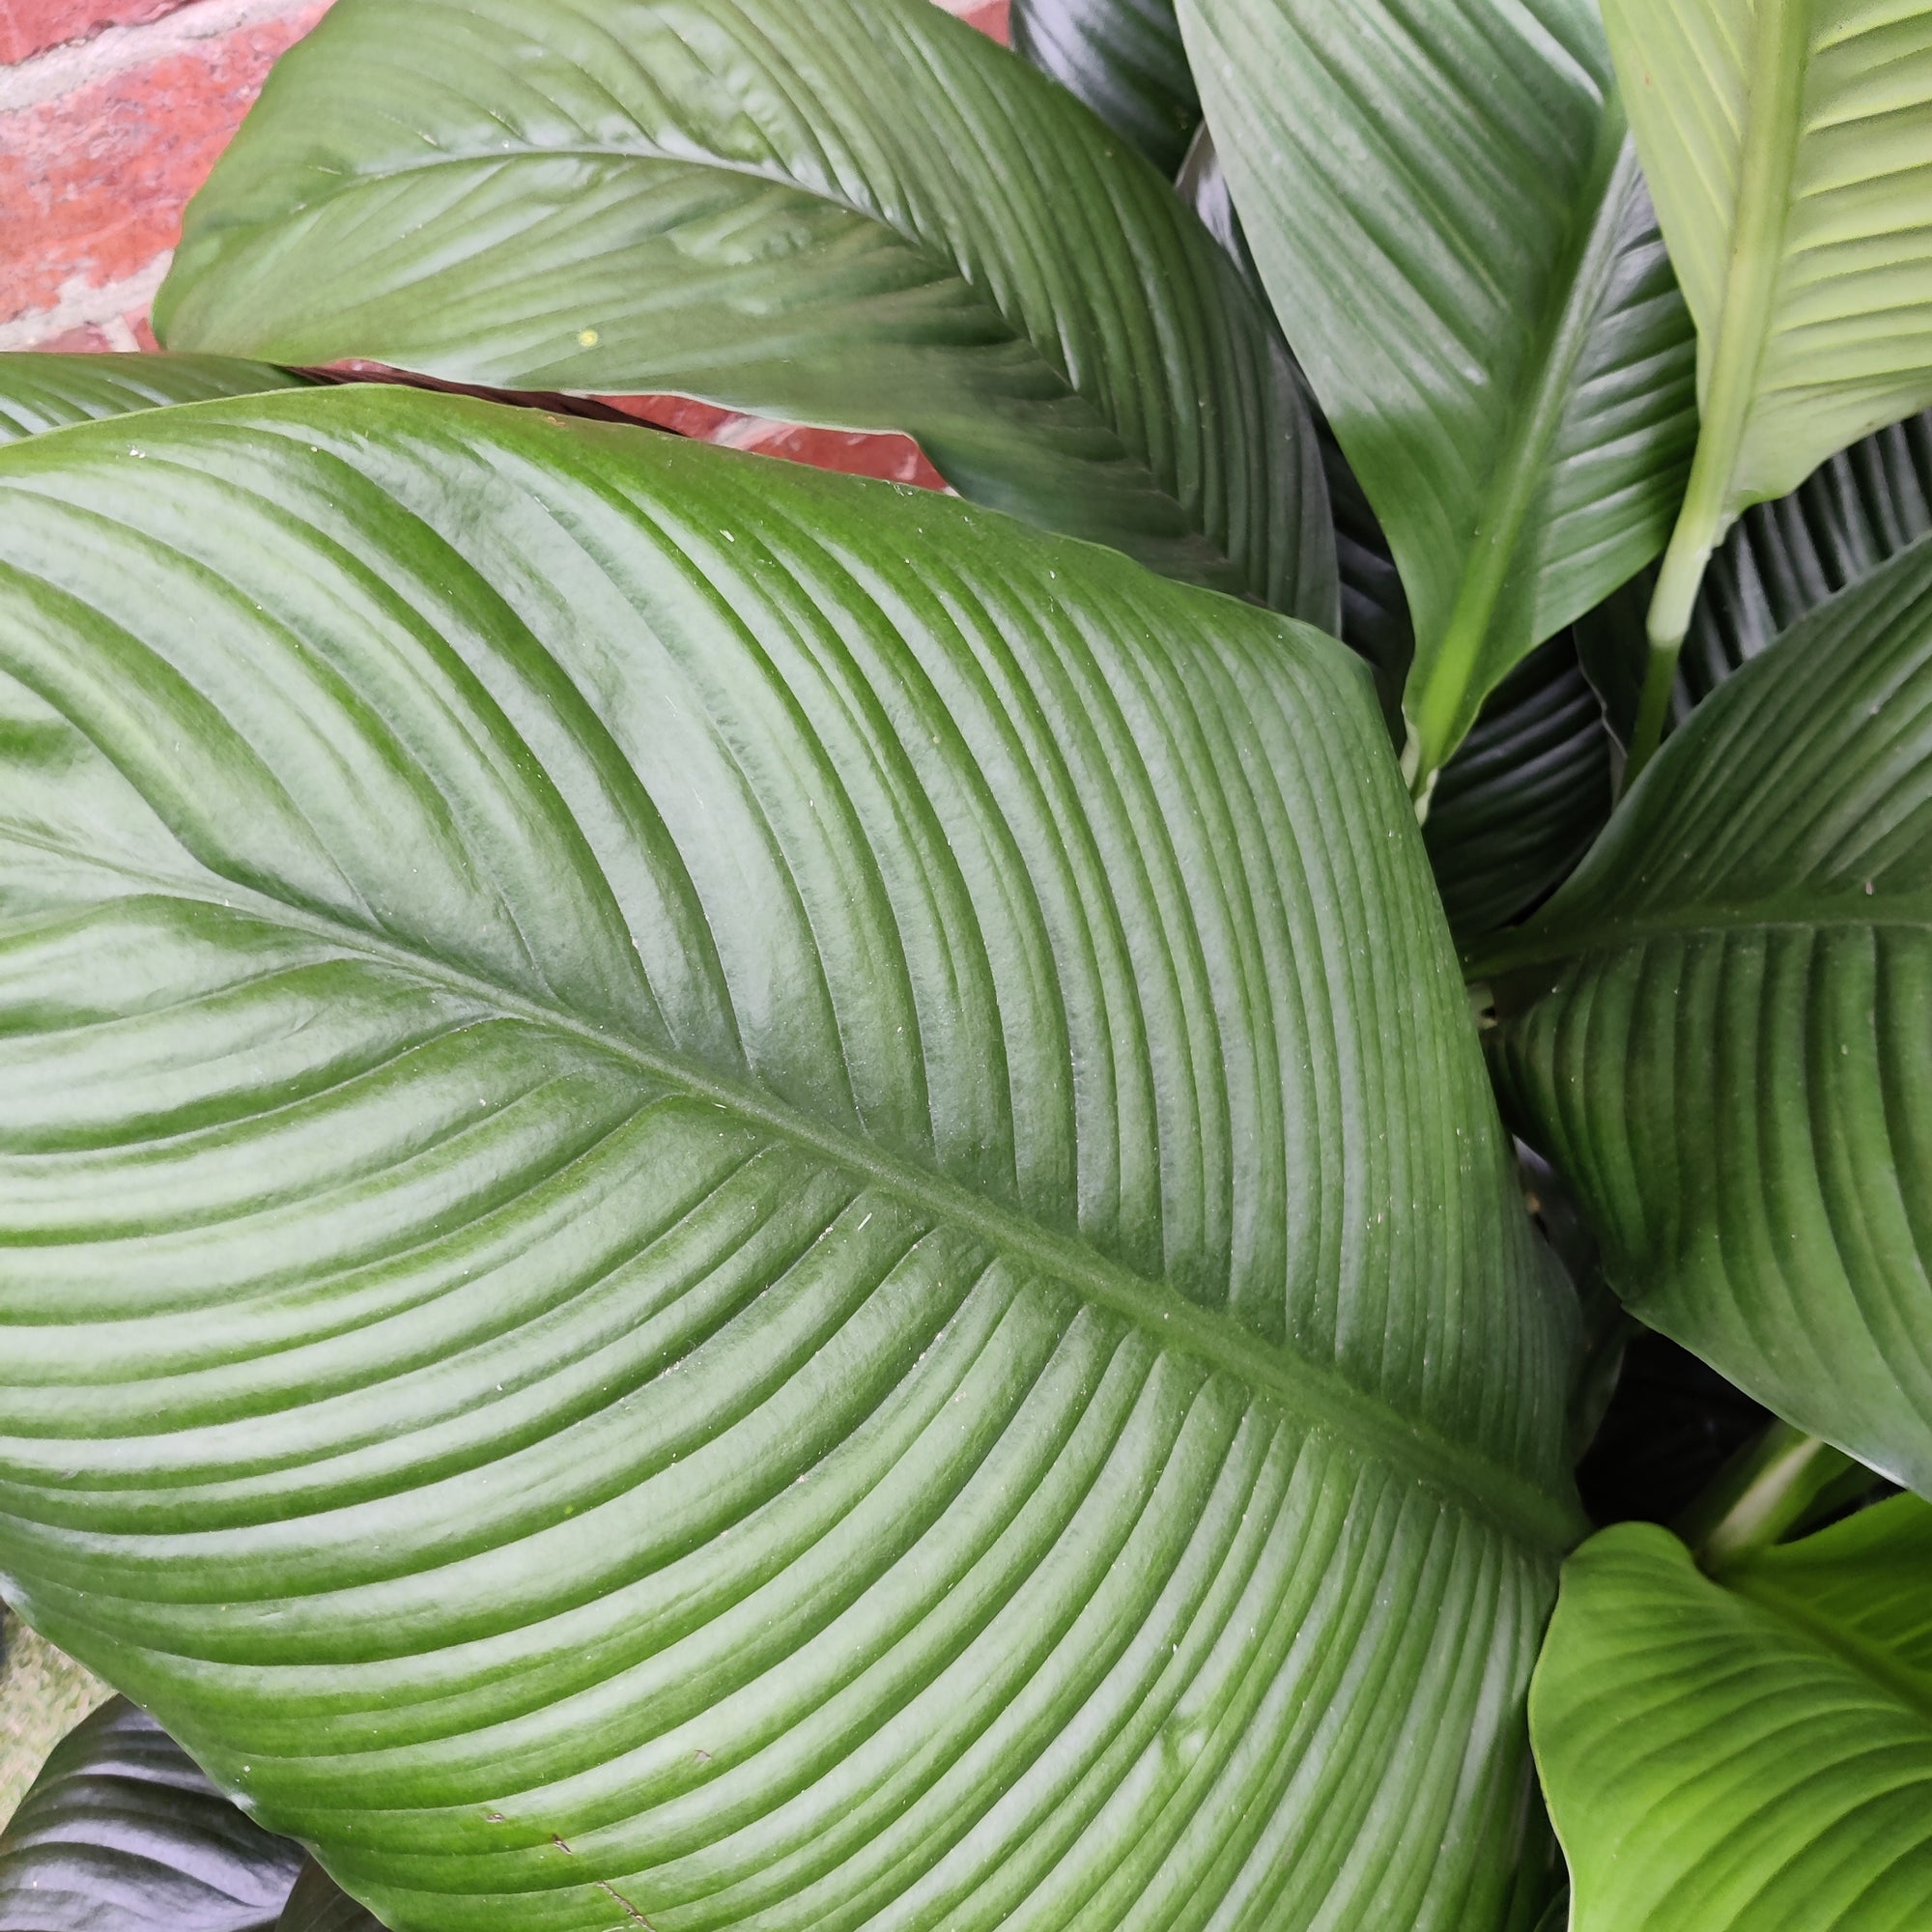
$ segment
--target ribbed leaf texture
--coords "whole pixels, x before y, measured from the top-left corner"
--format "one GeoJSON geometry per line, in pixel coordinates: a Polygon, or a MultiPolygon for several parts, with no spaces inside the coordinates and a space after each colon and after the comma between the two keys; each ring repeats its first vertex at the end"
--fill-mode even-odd
{"type": "Polygon", "coordinates": [[[1172,0],[1014,0],[1010,14],[1010,43],[1016,51],[1086,102],[1116,133],[1130,142],[1169,178],[1179,171],[1202,116],[1172,0]]]}
{"type": "MultiPolygon", "coordinates": [[[[1295,365],[1293,372],[1314,427],[1333,521],[1340,589],[1341,636],[1371,664],[1396,744],[1403,744],[1406,732],[1401,717],[1402,696],[1414,653],[1414,637],[1407,605],[1387,540],[1302,371],[1295,365]]],[[[1190,145],[1176,185],[1264,304],[1266,298],[1208,128],[1204,123],[1190,145]]]]}
{"type": "Polygon", "coordinates": [[[1747,510],[1710,564],[1681,663],[1684,708],[1700,700],[1744,662],[1760,653],[1781,633],[1827,600],[1858,582],[1932,529],[1932,417],[1921,414],[1880,431],[1830,459],[1791,496],[1747,510]]]}
{"type": "Polygon", "coordinates": [[[1525,1798],[1520,1698],[1573,1514],[1561,1451],[1572,1317],[1523,1215],[1411,813],[1362,670],[1332,639],[964,505],[642,435],[399,391],[346,389],[159,413],[141,428],[77,429],[0,454],[0,662],[12,755],[0,771],[0,1577],[28,1616],[112,1675],[398,1932],[906,1926],[1494,1926],[1525,1798]]]}
{"type": "Polygon", "coordinates": [[[385,1932],[378,1918],[344,1893],[312,1860],[302,1867],[275,1932],[385,1932]]]}
{"type": "Polygon", "coordinates": [[[352,355],[488,386],[620,392],[651,388],[840,428],[908,431],[960,492],[1046,526],[1119,547],[1167,574],[1248,595],[1335,629],[1333,547],[1313,438],[1265,313],[1157,173],[1057,85],[924,0],[344,0],[284,61],[191,210],[155,326],[171,347],[237,351],[306,365],[352,355]]]}
{"type": "Polygon", "coordinates": [[[1287,333],[1393,546],[1415,619],[1416,650],[1406,706],[1418,733],[1419,780],[1441,765],[1472,724],[1483,698],[1530,649],[1591,608],[1664,545],[1695,437],[1692,333],[1635,163],[1593,0],[1484,0],[1421,8],[1389,0],[1180,0],[1181,25],[1246,234],[1287,333]]]}
{"type": "Polygon", "coordinates": [[[1764,1550],[1713,1582],[1666,1531],[1634,1523],[1604,1532],[1571,1559],[1531,1699],[1539,1765],[1576,1885],[1571,1932],[1907,1932],[1932,1921],[1932,1634],[1925,1582],[1932,1566],[1932,1509],[1917,1497],[1895,1498],[1794,1545],[1764,1550]]]}
{"type": "Polygon", "coordinates": [[[1490,696],[1475,726],[1439,777],[1424,827],[1425,842],[1454,934],[1463,943],[1479,938],[1527,911],[1569,875],[1609,817],[1612,796],[1611,744],[1601,702],[1579,665],[1575,639],[1567,631],[1539,647],[1490,696]]]}
{"type": "Polygon", "coordinates": [[[85,1719],[55,1749],[0,1839],[0,1926],[7,1932],[269,1932],[276,1926],[303,1858],[299,1848],[258,1828],[218,1792],[190,1758],[142,1711],[119,1697],[85,1719]]]}
{"type": "Polygon", "coordinates": [[[1477,964],[1493,977],[1499,1001],[1498,1072],[1528,1138],[1548,1151],[1582,1197],[1604,1241],[1609,1280],[1635,1311],[1780,1413],[1916,1489],[1932,1489],[1932,1237],[1922,1179],[1932,1143],[1932,1068],[1924,1028],[1932,978],[1932,546],[1922,542],[1816,611],[1732,678],[1670,739],[1575,876],[1541,916],[1477,964]]]}
{"type": "Polygon", "coordinates": [[[1719,532],[1743,506],[1789,493],[1831,454],[1888,423],[1932,405],[1932,11],[1896,0],[1604,0],[1604,16],[1670,255],[1699,331],[1698,387],[1711,447],[1701,459],[1719,532]]]}
{"type": "Polygon", "coordinates": [[[304,379],[270,365],[223,356],[0,353],[0,444],[63,426],[163,406],[301,386],[304,379]]]}

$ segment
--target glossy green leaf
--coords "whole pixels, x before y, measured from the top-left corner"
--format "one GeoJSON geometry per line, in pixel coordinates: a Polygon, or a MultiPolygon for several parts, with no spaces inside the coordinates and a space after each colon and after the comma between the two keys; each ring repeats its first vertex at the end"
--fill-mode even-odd
{"type": "Polygon", "coordinates": [[[1603,1238],[1610,1282],[1643,1321],[1679,1340],[1776,1412],[1914,1488],[1932,1490],[1932,1240],[1923,1179],[1932,1151],[1932,544],[1922,542],[1813,613],[1723,685],[1667,743],[1569,884],[1534,922],[1477,960],[1497,982],[1499,1074],[1529,1138],[1548,1152],[1581,1196],[1603,1238]]]}
{"type": "Polygon", "coordinates": [[[1441,765],[1473,723],[1483,698],[1530,649],[1593,606],[1664,545],[1695,433],[1691,335],[1625,128],[1593,0],[1478,0],[1418,7],[1394,0],[1181,0],[1180,20],[1245,231],[1288,335],[1392,544],[1414,616],[1416,648],[1406,707],[1417,732],[1418,782],[1441,765]]]}
{"type": "Polygon", "coordinates": [[[1918,1497],[1898,1497],[1798,1543],[1762,1551],[1714,1581],[1699,1573],[1685,1548],[1661,1528],[1628,1523],[1602,1533],[1571,1559],[1531,1699],[1538,1762],[1575,1883],[1571,1932],[1911,1932],[1932,1921],[1932,1509],[1918,1497]]]}
{"type": "Polygon", "coordinates": [[[1088,104],[1113,131],[1133,144],[1161,173],[1173,177],[1179,169],[1201,118],[1200,99],[1189,71],[1173,0],[1012,0],[1009,28],[1011,47],[1088,104]]]}
{"type": "Polygon", "coordinates": [[[0,444],[71,424],[174,404],[258,393],[303,385],[305,379],[270,365],[225,356],[79,354],[0,353],[0,444]]]}
{"type": "Polygon", "coordinates": [[[1827,457],[1883,425],[1932,405],[1932,9],[1892,0],[1603,0],[1605,24],[1665,238],[1698,332],[1698,394],[1703,417],[1695,467],[1661,582],[1651,630],[1662,645],[1683,636],[1706,559],[1741,508],[1792,492],[1827,457]]]}
{"type": "Polygon", "coordinates": [[[156,414],[141,437],[81,429],[0,453],[0,1587],[52,1635],[122,1684],[398,1932],[813,1927],[1377,1923],[1468,1932],[1497,1924],[1526,1788],[1520,1698],[1574,1518],[1562,1450],[1573,1314],[1524,1218],[1413,818],[1361,668],[1330,639],[957,502],[619,431],[411,393],[352,389],[156,414]]]}
{"type": "Polygon", "coordinates": [[[1425,841],[1455,936],[1469,942],[1520,916],[1544,897],[1573,870],[1609,817],[1612,792],[1611,743],[1601,703],[1579,665],[1575,640],[1567,631],[1533,651],[1491,696],[1470,733],[1439,777],[1424,827],[1425,841]]]}
{"type": "MultiPolygon", "coordinates": [[[[1341,600],[1341,637],[1370,663],[1396,743],[1403,744],[1402,696],[1414,652],[1414,637],[1406,597],[1384,533],[1298,365],[1293,371],[1313,425],[1333,519],[1341,600]]],[[[1263,301],[1266,299],[1209,131],[1205,123],[1193,138],[1176,186],[1263,301]]]]}
{"type": "Polygon", "coordinates": [[[303,1866],[277,1925],[276,1932],[385,1932],[378,1918],[343,1892],[312,1860],[303,1866]]]}
{"type": "Polygon", "coordinates": [[[1170,575],[1237,592],[1335,628],[1334,557],[1313,438],[1266,316],[1158,174],[1057,85],[925,0],[345,0],[287,57],[187,215],[184,242],[156,306],[156,328],[172,347],[245,352],[306,364],[354,355],[489,386],[620,392],[650,387],[840,428],[908,431],[960,492],[1049,527],[1109,544],[1170,575]]]}
{"type": "Polygon", "coordinates": [[[119,1697],[85,1719],[55,1749],[0,1839],[0,1925],[8,1932],[268,1932],[276,1926],[302,1860],[300,1848],[259,1828],[216,1790],[191,1759],[142,1711],[119,1697]]]}

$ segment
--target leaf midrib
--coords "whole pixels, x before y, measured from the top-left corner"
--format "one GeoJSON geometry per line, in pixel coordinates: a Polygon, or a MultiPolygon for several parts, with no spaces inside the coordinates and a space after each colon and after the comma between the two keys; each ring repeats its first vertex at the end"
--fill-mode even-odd
{"type": "Polygon", "coordinates": [[[1572,963],[1595,955],[1630,950],[1659,940],[1727,934],[1743,930],[1813,930],[1897,929],[1932,933],[1932,893],[1895,895],[1885,900],[1859,893],[1823,902],[1770,899],[1731,901],[1699,899],[1659,912],[1605,920],[1543,935],[1530,928],[1473,951],[1464,959],[1468,979],[1493,979],[1543,966],[1572,963]]]}
{"type": "Polygon", "coordinates": [[[493,1008],[498,1014],[587,1043],[692,1098],[706,1101],[967,1232],[1122,1317],[1171,1347],[1275,1401],[1311,1433],[1327,1433],[1462,1512],[1492,1523],[1530,1548],[1559,1554],[1575,1547],[1589,1528],[1577,1510],[1515,1471],[1357,1388],[1337,1370],[1267,1344],[1225,1316],[1200,1306],[1174,1290],[878,1145],[825,1126],[768,1094],[651,1047],[341,921],[298,909],[255,889],[222,878],[220,889],[187,891],[180,880],[157,880],[132,867],[112,865],[42,834],[0,820],[5,838],[128,878],[148,890],[298,931],[493,1008]]]}
{"type": "MultiPolygon", "coordinates": [[[[900,247],[968,292],[976,311],[996,325],[1004,339],[1025,349],[1131,465],[1145,474],[1151,491],[1174,505],[1187,530],[1204,547],[1209,561],[1254,590],[1249,575],[1237,567],[1230,551],[1207,530],[1182,498],[1155,473],[1146,454],[1127,442],[1115,419],[966,270],[965,265],[928,241],[892,221],[884,213],[785,173],[724,156],[679,155],[647,141],[624,145],[584,141],[513,152],[450,151],[414,159],[386,162],[294,206],[293,214],[303,214],[392,180],[456,166],[508,167],[557,158],[605,159],[684,167],[728,175],[799,193],[882,230],[900,247]]],[[[253,222],[213,231],[210,239],[258,236],[265,224],[253,222]]],[[[612,387],[604,393],[629,393],[612,387]]]]}
{"type": "Polygon", "coordinates": [[[1814,1611],[1771,1580],[1743,1570],[1719,1577],[1722,1586],[1775,1615],[1839,1662],[1849,1665],[1932,1729],[1932,1690],[1889,1657],[1882,1646],[1863,1638],[1835,1620],[1814,1611]]]}

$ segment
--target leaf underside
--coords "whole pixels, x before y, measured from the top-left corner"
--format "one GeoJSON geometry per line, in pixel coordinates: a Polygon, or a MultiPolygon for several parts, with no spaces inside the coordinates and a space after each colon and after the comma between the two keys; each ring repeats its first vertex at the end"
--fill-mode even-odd
{"type": "Polygon", "coordinates": [[[1605,20],[1671,258],[1699,332],[1698,384],[1711,452],[1720,526],[1743,506],[1788,494],[1833,452],[1932,403],[1932,13],[1879,0],[1604,0],[1605,20]]]}
{"type": "Polygon", "coordinates": [[[343,1892],[312,1860],[302,1866],[275,1932],[384,1932],[381,1924],[368,1911],[343,1892]]]}
{"type": "Polygon", "coordinates": [[[258,1828],[222,1796],[188,1756],[143,1712],[120,1697],[94,1712],[59,1744],[0,1838],[0,1923],[9,1932],[269,1932],[276,1926],[303,1858],[299,1848],[258,1828]]]}
{"type": "Polygon", "coordinates": [[[306,365],[355,356],[487,386],[609,392],[658,389],[838,428],[907,431],[962,494],[1053,528],[1120,548],[1165,574],[1243,594],[1333,630],[1337,621],[1332,540],[1312,436],[1265,314],[1160,176],[1064,90],[925,0],[344,0],[286,57],[191,209],[155,323],[169,347],[244,352],[306,365]]]}
{"type": "Polygon", "coordinates": [[[1416,651],[1406,697],[1425,775],[1446,761],[1488,694],[1529,650],[1587,611],[1663,547],[1696,435],[1692,335],[1625,129],[1592,0],[1414,8],[1392,0],[1180,0],[1181,25],[1248,240],[1287,333],[1392,544],[1415,619],[1416,651]]]}
{"type": "Polygon", "coordinates": [[[304,378],[268,364],[215,355],[130,355],[93,354],[0,353],[0,445],[53,429],[162,406],[304,386],[304,378]]]}
{"type": "Polygon", "coordinates": [[[1920,1492],[1932,1488],[1932,1232],[1918,1180],[1932,1153],[1932,544],[1921,542],[1815,611],[1724,684],[1671,739],[1566,889],[1488,961],[1502,1010],[1497,1070],[1526,1131],[1578,1189],[1604,1239],[1610,1281],[1636,1311],[1776,1411],[1920,1492]]]}
{"type": "Polygon", "coordinates": [[[0,1587],[54,1637],[148,1703],[217,1776],[401,1932],[800,1926],[1496,1925],[1524,1791],[1520,1700],[1572,1514],[1561,1451],[1570,1322],[1516,1197],[1412,817],[1359,666],[1312,632],[945,499],[442,397],[347,389],[155,415],[43,439],[0,460],[0,1587]]]}
{"type": "Polygon", "coordinates": [[[1538,1760],[1577,1889],[1571,1932],[1911,1932],[1932,1918],[1932,1634],[1923,1579],[1932,1564],[1932,1511],[1918,1497],[1898,1497],[1795,1545],[1765,1551],[1714,1583],[1670,1535],[1644,1524],[1604,1532],[1572,1559],[1531,1699],[1538,1760]]]}

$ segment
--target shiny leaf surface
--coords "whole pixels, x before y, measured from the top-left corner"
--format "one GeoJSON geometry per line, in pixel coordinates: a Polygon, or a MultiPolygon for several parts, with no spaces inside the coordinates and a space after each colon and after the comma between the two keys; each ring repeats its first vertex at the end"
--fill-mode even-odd
{"type": "Polygon", "coordinates": [[[1491,695],[1473,729],[1439,777],[1424,825],[1425,842],[1455,935],[1466,944],[1531,909],[1572,871],[1609,817],[1612,790],[1611,745],[1601,703],[1579,665],[1575,640],[1567,632],[1539,647],[1491,695]]]}
{"type": "Polygon", "coordinates": [[[1932,1918],[1932,1637],[1925,1580],[1932,1572],[1932,1509],[1918,1497],[1899,1497],[1793,1545],[1764,1550],[1712,1581],[1672,1536],[1649,1525],[1624,1525],[1601,1534],[1571,1559],[1531,1699],[1538,1760],[1576,1887],[1571,1932],[1906,1932],[1932,1918]]]}
{"type": "Polygon", "coordinates": [[[17,444],[0,464],[0,1577],[28,1615],[128,1689],[398,1932],[719,1927],[1164,1925],[1196,1912],[1277,1928],[1363,1921],[1467,1932],[1499,1924],[1525,1796],[1520,1697],[1574,1513],[1562,1451],[1573,1319],[1523,1215],[1411,812],[1360,667],[1330,639],[956,502],[452,398],[352,388],[156,414],[132,463],[122,425],[17,444]]]}
{"type": "Polygon", "coordinates": [[[142,1711],[119,1697],[87,1718],[58,1746],[0,1838],[0,1924],[9,1932],[268,1932],[276,1926],[303,1858],[299,1848],[260,1829],[215,1789],[192,1760],[142,1711]]]}
{"type": "Polygon", "coordinates": [[[1386,0],[1181,0],[1181,23],[1245,232],[1286,331],[1394,549],[1414,618],[1416,647],[1406,707],[1418,731],[1418,781],[1441,765],[1471,725],[1484,697],[1531,648],[1587,611],[1663,546],[1695,436],[1691,332],[1635,162],[1593,0],[1489,0],[1423,8],[1386,0]]]}
{"type": "Polygon", "coordinates": [[[170,347],[252,353],[300,364],[355,356],[488,386],[617,392],[653,388],[838,428],[908,431],[958,491],[1043,526],[1118,547],[1167,574],[1251,596],[1332,629],[1337,621],[1332,542],[1313,438],[1265,314],[1160,176],[1059,87],[926,0],[344,0],[286,57],[191,210],[155,324],[170,347]]]}
{"type": "Polygon", "coordinates": [[[1680,1341],[1778,1413],[1915,1489],[1932,1489],[1932,1242],[1922,1180],[1932,1138],[1932,1063],[1925,1046],[1932,962],[1932,546],[1922,542],[1813,613],[1723,685],[1670,740],[1569,884],[1520,934],[1500,940],[1479,966],[1494,977],[1500,1011],[1498,1071],[1525,1128],[1577,1190],[1603,1237],[1609,1279],[1640,1319],[1680,1341]]]}
{"type": "Polygon", "coordinates": [[[225,356],[79,354],[0,353],[0,445],[55,428],[168,405],[301,386],[304,379],[268,364],[225,356]]]}
{"type": "Polygon", "coordinates": [[[1132,143],[1165,176],[1178,173],[1202,116],[1172,0],[1014,0],[1009,15],[1012,48],[1082,99],[1118,134],[1132,143]]]}

